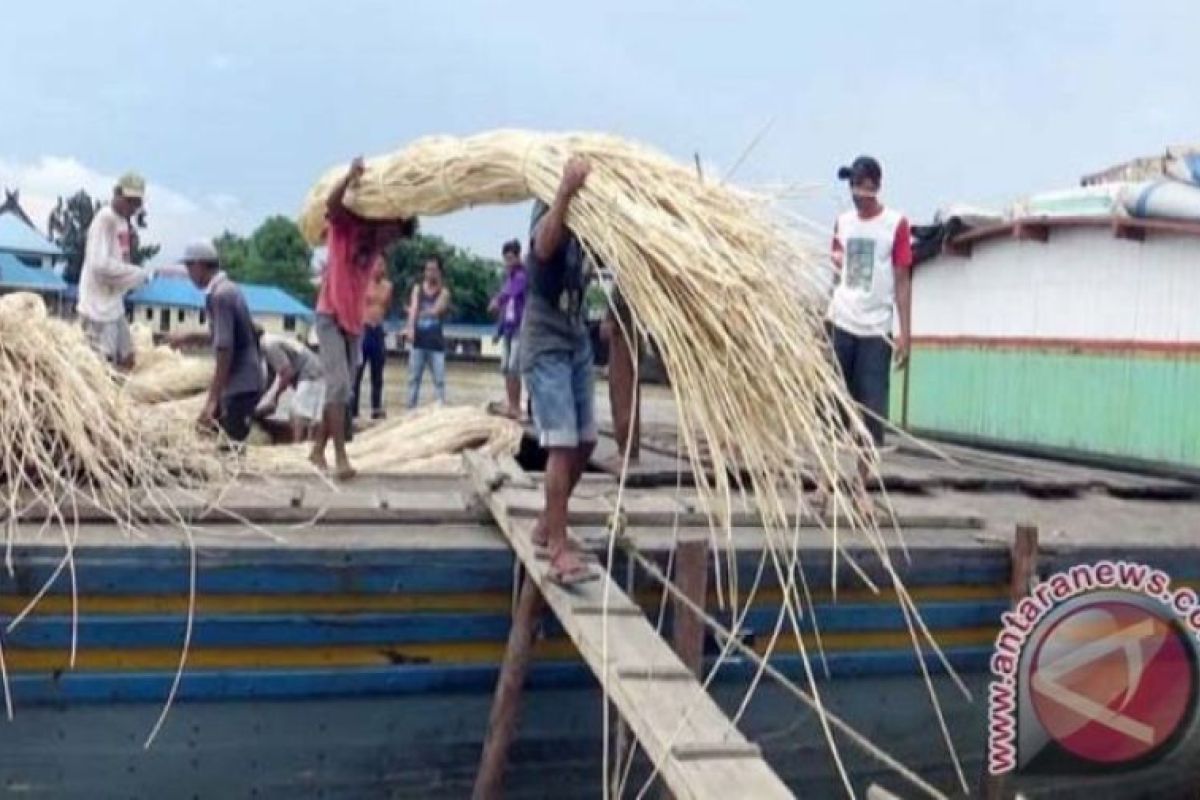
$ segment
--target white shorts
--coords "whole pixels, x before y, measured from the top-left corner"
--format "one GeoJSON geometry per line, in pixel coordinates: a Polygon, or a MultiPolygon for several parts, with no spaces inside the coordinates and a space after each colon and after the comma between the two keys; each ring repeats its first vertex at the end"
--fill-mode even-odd
{"type": "Polygon", "coordinates": [[[303,380],[299,381],[293,393],[290,410],[292,415],[311,422],[317,421],[322,417],[325,400],[325,380],[303,380]]]}

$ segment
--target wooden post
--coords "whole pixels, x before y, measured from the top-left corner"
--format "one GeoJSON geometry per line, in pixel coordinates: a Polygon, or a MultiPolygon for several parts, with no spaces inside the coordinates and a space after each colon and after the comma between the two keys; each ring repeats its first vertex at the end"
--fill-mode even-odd
{"type": "Polygon", "coordinates": [[[638,334],[627,320],[621,320],[615,313],[609,320],[611,331],[608,344],[609,358],[609,397],[613,420],[614,437],[620,457],[628,456],[631,461],[636,461],[640,456],[640,411],[641,401],[639,348],[638,334]]]}
{"type": "MultiPolygon", "coordinates": [[[[1029,592],[1036,573],[1038,544],[1038,529],[1031,525],[1018,525],[1010,551],[1011,559],[1010,588],[1010,605],[1015,608],[1029,592]]],[[[988,771],[988,755],[985,751],[982,793],[985,800],[1006,800],[1014,795],[1009,774],[993,775],[988,771]]]]}
{"type": "MultiPolygon", "coordinates": [[[[707,566],[708,544],[707,539],[698,538],[679,541],[675,557],[676,584],[684,596],[702,608],[706,605],[708,570],[707,566]]],[[[673,598],[673,616],[672,647],[686,666],[699,678],[702,674],[705,625],[703,620],[686,607],[680,599],[673,598]]]]}
{"type": "Polygon", "coordinates": [[[1018,525],[1011,551],[1010,601],[1014,607],[1029,594],[1031,583],[1037,567],[1038,529],[1030,525],[1018,525]]]}
{"type": "Polygon", "coordinates": [[[472,796],[473,800],[496,800],[502,796],[503,779],[509,749],[516,728],[525,680],[532,654],[537,621],[544,606],[544,599],[531,577],[526,573],[513,618],[490,715],[478,773],[472,796]]]}

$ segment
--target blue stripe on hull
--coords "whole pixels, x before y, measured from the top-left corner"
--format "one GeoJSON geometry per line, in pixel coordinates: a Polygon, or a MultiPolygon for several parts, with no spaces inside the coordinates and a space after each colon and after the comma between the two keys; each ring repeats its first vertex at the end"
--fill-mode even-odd
{"type": "MultiPolygon", "coordinates": [[[[303,550],[281,546],[264,549],[218,550],[205,548],[200,555],[197,590],[206,594],[276,594],[280,593],[373,594],[440,592],[510,591],[512,578],[512,554],[496,550],[381,550],[350,553],[324,550],[303,550]]],[[[186,593],[188,588],[188,552],[180,547],[80,548],[74,553],[80,593],[112,595],[186,593]]],[[[1007,583],[1009,564],[1006,551],[950,550],[926,555],[905,569],[897,558],[897,568],[906,586],[951,585],[998,585],[1007,583]]],[[[0,573],[0,592],[34,594],[57,568],[62,556],[60,547],[18,547],[14,553],[15,577],[0,573]]],[[[811,575],[829,576],[831,563],[828,551],[805,553],[805,570],[811,575]]],[[[885,588],[890,582],[874,554],[862,551],[856,555],[862,568],[885,588]]],[[[740,584],[748,588],[753,582],[758,560],[754,553],[744,553],[739,559],[740,584]]],[[[843,560],[839,561],[839,586],[862,585],[843,560]]],[[[70,592],[69,583],[62,577],[50,591],[59,595],[70,592]]],[[[765,571],[763,586],[777,586],[773,570],[765,571]]],[[[624,575],[623,559],[618,559],[616,573],[624,575]]]]}
{"type": "MultiPolygon", "coordinates": [[[[500,671],[493,665],[449,666],[405,665],[393,667],[308,670],[214,671],[185,671],[178,696],[181,701],[341,697],[411,694],[448,691],[491,692],[500,671]]],[[[16,705],[133,702],[162,702],[173,677],[172,673],[97,673],[9,676],[16,705]]],[[[876,651],[827,654],[831,675],[836,678],[912,674],[917,667],[915,658],[910,651],[876,651]]],[[[529,689],[583,686],[593,682],[587,666],[577,662],[537,663],[530,668],[529,689]]],[[[970,673],[986,668],[991,648],[970,647],[947,650],[947,657],[956,668],[970,673]]],[[[741,659],[724,663],[716,682],[747,681],[754,673],[754,665],[741,659]]],[[[803,680],[800,657],[793,655],[773,656],[771,663],[794,679],[803,680]]],[[[924,658],[932,670],[939,671],[934,656],[924,658]]],[[[813,659],[814,670],[820,675],[820,665],[813,659]]]]}
{"type": "MultiPolygon", "coordinates": [[[[191,640],[196,647],[328,646],[362,644],[400,644],[479,641],[502,642],[508,637],[509,615],[501,613],[460,613],[418,612],[387,614],[315,614],[197,615],[191,640]]],[[[121,615],[85,616],[79,620],[79,648],[108,647],[144,648],[179,645],[183,635],[185,618],[181,615],[121,615]]],[[[823,633],[905,630],[903,612],[893,604],[819,604],[815,616],[823,633]]],[[[928,602],[919,607],[927,625],[935,630],[997,626],[1007,603],[928,602]]],[[[72,631],[69,616],[32,616],[4,639],[6,648],[64,649],[70,646],[72,631]]],[[[751,609],[742,626],[747,633],[769,633],[774,627],[780,610],[776,609],[751,609]]],[[[562,636],[559,622],[548,614],[543,623],[546,636],[562,636]]],[[[812,630],[806,615],[801,630],[812,630]]],[[[790,623],[785,620],[784,631],[791,633],[790,623]]],[[[729,625],[728,613],[722,619],[729,625]]]]}

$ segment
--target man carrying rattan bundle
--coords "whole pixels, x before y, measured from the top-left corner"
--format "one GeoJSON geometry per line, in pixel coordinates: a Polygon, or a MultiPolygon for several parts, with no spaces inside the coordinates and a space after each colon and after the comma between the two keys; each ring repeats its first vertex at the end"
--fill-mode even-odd
{"type": "MultiPolygon", "coordinates": [[[[854,208],[837,217],[831,256],[838,277],[828,313],[833,350],[851,397],[863,410],[862,421],[876,449],[884,444],[884,422],[888,414],[889,385],[893,359],[897,367],[905,366],[909,352],[912,255],[908,221],[900,212],[884,207],[878,199],[882,181],[882,168],[873,157],[861,156],[850,166],[839,169],[838,178],[849,182],[854,208]],[[899,310],[899,335],[892,346],[893,308],[899,310]]],[[[871,509],[864,489],[871,465],[861,454],[857,463],[859,482],[855,492],[865,512],[871,509]]]]}
{"type": "Polygon", "coordinates": [[[554,202],[548,207],[541,203],[535,205],[528,269],[528,289],[520,342],[521,367],[532,402],[533,413],[541,445],[549,452],[545,472],[545,507],[533,532],[534,545],[550,557],[550,578],[563,586],[598,578],[568,540],[566,528],[569,499],[597,442],[594,402],[593,355],[585,315],[584,295],[590,275],[584,248],[566,226],[567,209],[589,175],[589,163],[577,156],[567,162],[554,202]]]}
{"type": "Polygon", "coordinates": [[[135,173],[127,173],[120,178],[114,188],[111,202],[97,211],[87,231],[84,259],[80,275],[77,310],[86,338],[94,350],[113,365],[121,369],[132,369],[135,354],[129,326],[125,316],[125,295],[152,277],[154,271],[135,266],[132,261],[135,240],[130,220],[142,207],[145,195],[145,180],[135,173]]]}
{"type": "Polygon", "coordinates": [[[326,386],[323,424],[315,440],[310,459],[318,468],[326,469],[325,452],[328,439],[333,438],[336,477],[345,480],[356,475],[346,455],[346,417],[361,350],[366,296],[373,266],[387,247],[400,237],[411,237],[415,227],[412,219],[369,220],[357,215],[345,205],[345,192],[360,180],[365,168],[361,158],[356,158],[345,176],[331,191],[326,204],[328,257],[318,298],[315,325],[326,386]]]}

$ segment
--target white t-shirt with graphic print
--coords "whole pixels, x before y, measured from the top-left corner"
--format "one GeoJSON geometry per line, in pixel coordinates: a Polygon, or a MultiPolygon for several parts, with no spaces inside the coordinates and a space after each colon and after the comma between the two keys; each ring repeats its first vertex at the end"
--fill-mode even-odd
{"type": "Polygon", "coordinates": [[[895,299],[895,269],[910,269],[912,258],[908,221],[901,213],[886,208],[872,218],[864,219],[853,209],[838,216],[833,243],[834,259],[841,262],[827,317],[834,325],[858,336],[888,336],[892,334],[895,299]]]}

